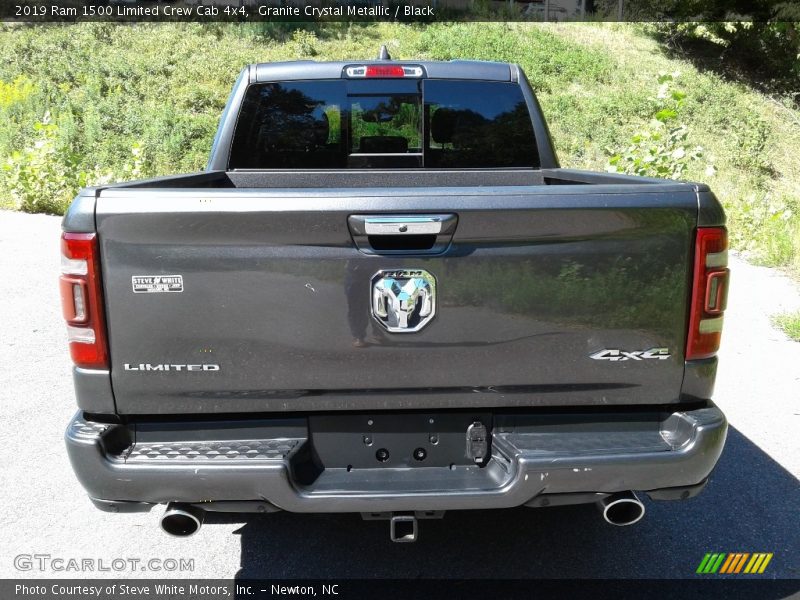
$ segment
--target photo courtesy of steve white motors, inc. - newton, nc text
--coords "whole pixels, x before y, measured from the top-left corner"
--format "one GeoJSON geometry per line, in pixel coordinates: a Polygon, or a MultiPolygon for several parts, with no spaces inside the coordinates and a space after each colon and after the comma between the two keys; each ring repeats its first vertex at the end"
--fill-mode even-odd
{"type": "Polygon", "coordinates": [[[497,598],[800,599],[800,2],[790,0],[0,0],[0,357],[0,472],[0,600],[192,600],[497,598]]]}

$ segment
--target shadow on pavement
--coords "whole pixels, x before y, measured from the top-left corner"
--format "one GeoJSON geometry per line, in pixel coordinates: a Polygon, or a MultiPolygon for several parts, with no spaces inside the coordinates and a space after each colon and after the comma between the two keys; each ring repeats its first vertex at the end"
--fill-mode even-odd
{"type": "MultiPolygon", "coordinates": [[[[696,498],[681,502],[654,502],[644,498],[648,510],[643,521],[633,526],[618,528],[605,523],[594,506],[449,512],[444,519],[421,521],[420,540],[414,544],[390,543],[386,521],[364,521],[357,515],[307,515],[283,513],[253,516],[236,533],[241,536],[241,567],[236,579],[285,578],[691,578],[706,552],[774,552],[774,557],[763,577],[799,579],[800,535],[797,510],[800,505],[800,482],[734,428],[730,429],[725,451],[705,491],[696,498]]],[[[207,523],[227,521],[227,517],[208,515],[207,523]]]]}

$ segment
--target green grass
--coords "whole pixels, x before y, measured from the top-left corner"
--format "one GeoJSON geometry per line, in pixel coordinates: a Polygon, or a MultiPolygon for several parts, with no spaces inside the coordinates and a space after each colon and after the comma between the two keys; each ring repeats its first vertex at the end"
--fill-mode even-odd
{"type": "Polygon", "coordinates": [[[800,311],[792,313],[786,313],[773,317],[773,323],[787,334],[792,340],[800,342],[800,311]]]}
{"type": "MultiPolygon", "coordinates": [[[[394,58],[469,58],[520,62],[538,93],[563,166],[603,170],[610,152],[627,148],[632,136],[646,128],[657,107],[657,74],[681,72],[676,85],[687,93],[680,120],[690,128],[687,143],[705,148],[705,158],[690,165],[686,178],[709,183],[727,208],[732,245],[759,263],[800,268],[800,113],[790,102],[764,95],[743,84],[727,81],[710,71],[700,72],[690,61],[670,58],[644,25],[493,23],[416,25],[392,24],[310,26],[296,31],[290,24],[213,25],[183,24],[0,26],[0,164],[18,152],[17,162],[28,160],[42,133],[33,127],[49,113],[57,128],[55,143],[64,168],[48,169],[46,177],[61,177],[59,192],[69,198],[81,178],[90,181],[191,171],[202,168],[227,94],[240,68],[246,63],[303,58],[322,60],[374,57],[381,42],[387,44],[394,58]],[[708,162],[717,167],[714,176],[704,173],[708,162]],[[140,148],[138,158],[130,154],[134,145],[140,148]]],[[[19,205],[19,198],[9,197],[9,171],[0,183],[0,206],[19,205]]],[[[24,181],[28,190],[42,189],[35,176],[24,181]]],[[[58,200],[52,210],[63,210],[64,201],[58,200]]]]}

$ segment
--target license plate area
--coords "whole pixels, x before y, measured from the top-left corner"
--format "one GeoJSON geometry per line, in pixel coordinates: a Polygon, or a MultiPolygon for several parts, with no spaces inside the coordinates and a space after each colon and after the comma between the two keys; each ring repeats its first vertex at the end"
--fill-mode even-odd
{"type": "Polygon", "coordinates": [[[469,456],[468,429],[475,423],[481,423],[491,432],[492,414],[484,412],[473,412],[421,413],[389,413],[314,415],[309,417],[309,431],[312,448],[323,468],[343,468],[354,469],[377,468],[412,468],[474,465],[476,461],[469,456]]]}

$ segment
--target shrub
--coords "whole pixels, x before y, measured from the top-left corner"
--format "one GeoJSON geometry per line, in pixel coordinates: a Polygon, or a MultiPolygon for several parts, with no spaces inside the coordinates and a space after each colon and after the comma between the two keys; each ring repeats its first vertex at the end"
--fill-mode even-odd
{"type": "Polygon", "coordinates": [[[20,75],[9,83],[0,80],[0,109],[6,109],[14,105],[22,102],[28,99],[35,90],[37,88],[30,79],[24,75],[20,75]]]}
{"type": "MultiPolygon", "coordinates": [[[[657,96],[658,106],[648,127],[632,137],[630,145],[620,153],[608,149],[610,156],[607,167],[609,171],[626,173],[634,175],[674,179],[681,179],[686,173],[691,163],[700,160],[703,156],[703,147],[688,145],[689,128],[679,120],[681,108],[686,97],[686,93],[673,87],[678,73],[660,75],[657,80],[660,85],[657,96]]],[[[708,174],[713,174],[713,167],[709,165],[708,174]]]]}
{"type": "Polygon", "coordinates": [[[140,178],[143,174],[143,154],[141,145],[135,143],[131,151],[131,160],[115,170],[94,166],[90,169],[82,168],[76,154],[59,145],[59,126],[52,123],[49,113],[33,127],[39,133],[32,145],[21,151],[13,152],[2,166],[4,187],[11,196],[14,208],[27,212],[41,212],[55,214],[63,214],[80,188],[93,185],[102,185],[117,181],[140,178]]]}
{"type": "Polygon", "coordinates": [[[41,122],[35,124],[34,129],[38,132],[38,136],[30,147],[14,152],[2,166],[5,176],[5,186],[11,196],[16,208],[28,212],[63,213],[74,195],[75,191],[85,183],[78,173],[75,156],[58,146],[58,127],[50,121],[50,117],[47,113],[41,122]]]}

